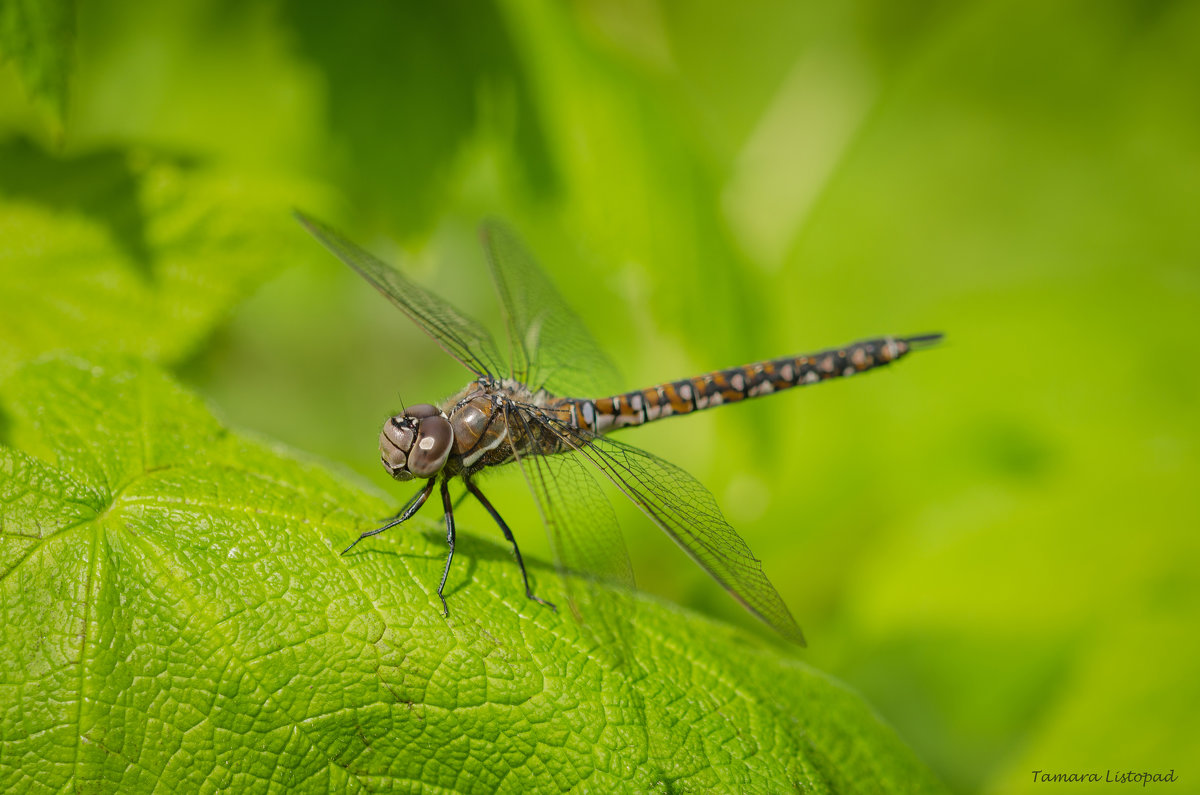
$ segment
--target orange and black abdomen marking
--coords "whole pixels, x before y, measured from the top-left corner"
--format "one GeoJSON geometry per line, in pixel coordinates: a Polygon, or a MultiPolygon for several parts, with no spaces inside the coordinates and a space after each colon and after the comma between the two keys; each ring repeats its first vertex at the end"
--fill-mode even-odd
{"type": "Polygon", "coordinates": [[[611,429],[641,424],[668,416],[682,414],[834,378],[849,376],[892,363],[914,350],[934,344],[941,339],[940,333],[899,338],[886,337],[863,341],[811,354],[776,359],[710,373],[597,400],[562,398],[556,404],[570,409],[576,425],[601,433],[611,429]]]}

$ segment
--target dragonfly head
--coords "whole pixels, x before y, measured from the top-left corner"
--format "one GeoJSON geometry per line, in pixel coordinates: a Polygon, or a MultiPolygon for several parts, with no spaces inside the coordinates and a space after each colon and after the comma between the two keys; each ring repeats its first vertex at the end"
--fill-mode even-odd
{"type": "Polygon", "coordinates": [[[392,417],[385,423],[380,438],[381,459],[384,466],[395,479],[402,481],[410,480],[414,477],[429,478],[441,471],[453,446],[454,436],[450,423],[435,406],[428,404],[417,404],[407,408],[403,413],[392,417]]]}

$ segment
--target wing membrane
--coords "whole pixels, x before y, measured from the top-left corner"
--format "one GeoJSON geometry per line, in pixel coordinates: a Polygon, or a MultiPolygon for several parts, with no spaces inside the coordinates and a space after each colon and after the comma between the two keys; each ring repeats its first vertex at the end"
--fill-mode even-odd
{"type": "MultiPolygon", "coordinates": [[[[634,584],[632,568],[612,506],[591,473],[577,455],[531,456],[519,456],[518,461],[537,500],[556,558],[564,572],[632,588],[634,584]]],[[[536,434],[533,424],[544,422],[540,415],[532,418],[522,409],[509,408],[505,415],[512,434],[536,434]]]]}
{"type": "MultiPolygon", "coordinates": [[[[630,644],[632,629],[627,602],[607,586],[614,585],[631,590],[634,586],[632,568],[614,511],[591,471],[576,454],[550,456],[518,455],[517,462],[536,499],[567,594],[571,610],[594,646],[593,653],[615,668],[626,669],[633,659],[630,644]]],[[[541,416],[532,416],[525,409],[509,408],[505,418],[511,433],[524,434],[535,432],[541,416]]]]}
{"type": "Polygon", "coordinates": [[[324,224],[296,211],[296,219],[332,253],[355,270],[402,311],[452,356],[478,376],[504,374],[503,362],[490,335],[484,327],[461,313],[446,301],[406,278],[399,272],[324,224]]]}
{"type": "Polygon", "coordinates": [[[513,367],[512,377],[535,389],[544,388],[555,394],[576,396],[607,394],[618,381],[616,368],[510,228],[495,219],[490,219],[481,226],[481,235],[490,269],[504,312],[510,344],[510,357],[513,367]]]}
{"type": "Polygon", "coordinates": [[[606,476],[657,525],[670,536],[700,565],[750,611],[786,638],[801,645],[805,644],[802,633],[783,600],[764,573],[760,562],[737,532],[726,520],[711,493],[697,480],[682,469],[638,448],[577,428],[547,416],[556,433],[606,476]]]}

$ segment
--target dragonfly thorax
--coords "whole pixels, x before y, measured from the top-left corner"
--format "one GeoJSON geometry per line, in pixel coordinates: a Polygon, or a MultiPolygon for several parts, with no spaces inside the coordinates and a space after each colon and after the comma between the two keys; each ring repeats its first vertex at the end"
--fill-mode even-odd
{"type": "Polygon", "coordinates": [[[497,415],[495,401],[490,395],[478,393],[457,404],[450,414],[450,421],[454,434],[454,453],[461,455],[465,455],[478,446],[479,442],[489,430],[493,423],[493,418],[497,415]]]}
{"type": "Polygon", "coordinates": [[[470,384],[443,405],[443,411],[447,414],[454,436],[453,452],[465,470],[470,471],[507,460],[512,442],[506,420],[506,407],[510,406],[514,398],[528,394],[528,390],[516,392],[505,388],[503,384],[487,378],[482,378],[470,384]]]}
{"type": "Polygon", "coordinates": [[[435,406],[428,404],[417,404],[407,408],[403,413],[391,417],[384,425],[380,438],[381,461],[393,478],[402,481],[410,480],[414,477],[431,478],[443,469],[454,443],[454,434],[450,422],[435,406]]]}

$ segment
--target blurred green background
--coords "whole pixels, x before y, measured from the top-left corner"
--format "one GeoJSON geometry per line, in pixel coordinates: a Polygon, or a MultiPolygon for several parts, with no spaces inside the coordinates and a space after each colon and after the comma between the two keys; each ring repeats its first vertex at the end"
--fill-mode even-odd
{"type": "MultiPolygon", "coordinates": [[[[883,372],[646,427],[622,435],[688,469],[710,488],[759,557],[811,640],[803,658],[858,689],[954,790],[965,792],[1035,791],[1031,771],[1188,770],[1200,756],[1198,656],[1200,521],[1196,335],[1200,293],[1200,4],[1181,2],[770,3],[646,2],[356,4],[102,1],[0,5],[0,304],[0,373],[54,347],[133,351],[169,364],[235,425],[321,457],[403,499],[376,463],[378,425],[401,402],[437,401],[463,384],[467,374],[289,219],[294,205],[327,219],[499,331],[497,310],[472,228],[485,213],[510,220],[624,373],[618,390],[880,334],[946,331],[948,343],[883,372]]],[[[751,627],[756,624],[630,506],[617,504],[642,589],[751,627]]],[[[518,476],[498,475],[490,491],[531,555],[547,554],[534,507],[518,476]]],[[[496,534],[482,511],[466,508],[459,522],[472,533],[496,534]]]]}

